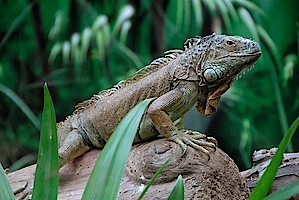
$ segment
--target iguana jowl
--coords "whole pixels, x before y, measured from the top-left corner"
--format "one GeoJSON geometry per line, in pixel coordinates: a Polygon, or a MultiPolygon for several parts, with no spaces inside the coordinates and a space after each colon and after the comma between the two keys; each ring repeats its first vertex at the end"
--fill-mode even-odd
{"type": "Polygon", "coordinates": [[[165,52],[165,57],[159,58],[155,60],[147,66],[138,71],[130,78],[119,83],[110,89],[101,92],[90,99],[79,104],[73,114],[64,121],[57,124],[59,140],[59,158],[60,166],[82,154],[92,147],[102,148],[123,117],[138,103],[149,98],[155,98],[148,106],[141,120],[138,132],[136,134],[134,142],[140,142],[156,136],[160,134],[168,139],[177,142],[184,150],[189,145],[207,154],[210,154],[204,147],[206,146],[215,147],[213,139],[197,132],[184,130],[181,122],[176,126],[173,121],[179,120],[183,120],[186,112],[197,102],[197,110],[204,115],[209,115],[217,110],[219,100],[221,96],[241,74],[253,66],[261,54],[259,45],[255,42],[251,40],[236,36],[217,35],[213,34],[202,38],[190,38],[184,44],[184,50],[172,50],[165,52]]]}

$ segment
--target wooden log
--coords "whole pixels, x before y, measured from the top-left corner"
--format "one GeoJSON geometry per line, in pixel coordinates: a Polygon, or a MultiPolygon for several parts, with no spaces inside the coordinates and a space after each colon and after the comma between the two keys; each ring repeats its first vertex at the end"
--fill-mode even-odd
{"type": "MultiPolygon", "coordinates": [[[[182,151],[176,143],[162,139],[158,139],[150,142],[134,145],[131,150],[124,174],[121,183],[117,199],[137,199],[144,188],[155,173],[172,154],[176,151],[178,152],[158,177],[153,186],[150,187],[144,199],[167,199],[174,185],[178,175],[182,175],[184,181],[185,191],[185,199],[248,199],[250,192],[248,187],[252,190],[274,153],[275,149],[267,150],[262,150],[255,152],[253,158],[254,164],[253,168],[240,173],[232,159],[219,148],[215,150],[208,148],[211,153],[209,161],[206,155],[189,147],[186,154],[182,156],[182,151]]],[[[94,149],[68,163],[60,169],[59,176],[59,190],[58,199],[81,199],[85,187],[93,167],[101,151],[102,150],[94,149]]],[[[292,154],[285,154],[284,159],[277,174],[275,181],[272,187],[271,192],[281,187],[298,179],[299,171],[298,163],[299,157],[297,152],[292,154]]],[[[7,174],[14,192],[16,190],[16,198],[20,198],[22,193],[20,188],[26,188],[23,192],[32,190],[32,182],[34,175],[35,165],[7,174]]],[[[104,184],[99,180],[98,187],[104,184]]],[[[296,195],[295,199],[299,198],[296,195]]]]}
{"type": "MultiPolygon", "coordinates": [[[[274,181],[272,185],[269,194],[295,181],[299,180],[299,153],[285,153],[282,161],[279,168],[274,181]]],[[[278,148],[273,148],[269,150],[263,149],[253,152],[253,167],[245,171],[241,172],[241,175],[245,180],[251,192],[255,187],[275,153],[278,148]]],[[[291,198],[294,199],[299,199],[299,195],[296,195],[291,198]]]]}

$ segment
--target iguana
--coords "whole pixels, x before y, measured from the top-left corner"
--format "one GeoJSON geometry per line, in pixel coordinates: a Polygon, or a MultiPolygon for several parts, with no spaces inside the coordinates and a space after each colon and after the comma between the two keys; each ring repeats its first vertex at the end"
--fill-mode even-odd
{"type": "Polygon", "coordinates": [[[66,163],[83,154],[92,147],[102,148],[105,144],[121,120],[137,103],[149,98],[155,98],[148,106],[144,113],[134,140],[135,143],[143,141],[161,135],[168,139],[176,142],[185,150],[190,146],[208,155],[209,151],[204,147],[215,147],[215,142],[213,138],[207,137],[203,134],[194,131],[184,130],[182,123],[186,112],[197,102],[197,110],[204,115],[209,115],[216,112],[221,95],[227,91],[235,80],[247,70],[253,67],[253,66],[261,54],[259,45],[254,41],[237,36],[230,36],[213,34],[202,38],[198,37],[187,39],[184,45],[184,50],[170,50],[165,52],[165,56],[152,61],[149,65],[139,70],[130,78],[117,84],[110,89],[101,92],[95,95],[90,99],[78,104],[72,115],[66,118],[66,120],[57,124],[59,141],[59,161],[60,167],[66,163]],[[176,126],[175,121],[180,121],[176,126]]]}

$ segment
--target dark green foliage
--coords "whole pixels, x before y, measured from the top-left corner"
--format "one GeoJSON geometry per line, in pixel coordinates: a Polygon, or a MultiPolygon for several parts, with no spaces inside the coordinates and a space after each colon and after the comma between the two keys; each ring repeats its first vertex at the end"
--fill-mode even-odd
{"type": "MultiPolygon", "coordinates": [[[[285,136],[278,147],[278,148],[270,163],[267,167],[261,178],[254,189],[249,199],[250,200],[260,199],[264,199],[267,195],[269,190],[270,190],[271,186],[279,167],[282,159],[283,159],[283,155],[296,130],[299,125],[299,116],[293,123],[285,136]]],[[[287,186],[287,188],[283,190],[287,190],[293,194],[288,197],[290,197],[299,193],[299,191],[294,191],[296,185],[292,184],[292,186],[287,186]]],[[[276,195],[273,194],[272,197],[273,197],[277,195],[279,194],[277,192],[276,195]]]]}
{"type": "MultiPolygon", "coordinates": [[[[58,0],[48,1],[42,0],[28,5],[28,1],[5,1],[1,3],[0,12],[0,84],[4,86],[0,88],[0,141],[1,161],[6,168],[25,155],[37,152],[39,137],[38,130],[28,115],[17,102],[19,98],[39,120],[43,104],[43,82],[48,82],[56,107],[57,121],[61,121],[74,110],[76,104],[128,77],[139,68],[148,64],[152,59],[162,55],[164,50],[181,47],[185,39],[197,35],[207,35],[214,31],[232,35],[239,35],[257,40],[261,44],[262,55],[254,69],[246,74],[224,95],[219,112],[212,117],[207,133],[216,137],[220,145],[238,164],[241,169],[250,167],[252,150],[272,147],[278,145],[290,124],[299,114],[298,63],[298,26],[296,22],[299,18],[297,10],[299,2],[294,0],[250,1],[227,0],[223,1],[202,1],[198,0],[186,1],[177,0],[155,1],[131,1],[121,0],[116,3],[109,1],[64,1],[58,0]],[[10,96],[2,88],[6,87],[19,97],[10,96]]],[[[292,142],[295,152],[299,149],[298,133],[292,142]]]]}

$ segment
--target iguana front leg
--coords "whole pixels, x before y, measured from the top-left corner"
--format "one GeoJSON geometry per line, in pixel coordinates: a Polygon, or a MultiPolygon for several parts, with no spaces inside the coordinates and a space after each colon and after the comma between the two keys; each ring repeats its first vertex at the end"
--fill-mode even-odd
{"type": "Polygon", "coordinates": [[[91,147],[87,145],[85,140],[84,140],[82,136],[77,129],[75,129],[70,132],[67,135],[61,143],[62,143],[58,150],[59,158],[59,168],[61,167],[68,162],[81,155],[91,148],[91,147]]]}
{"type": "Polygon", "coordinates": [[[197,87],[191,83],[188,83],[181,87],[175,89],[165,94],[153,101],[150,105],[148,109],[148,114],[153,124],[158,131],[162,135],[166,138],[174,141],[181,146],[185,153],[187,149],[187,145],[188,145],[204,153],[209,156],[209,151],[203,147],[213,147],[214,148],[216,147],[214,138],[206,137],[206,135],[196,132],[188,130],[180,129],[174,125],[173,120],[176,120],[175,118],[179,118],[185,114],[194,104],[197,98],[198,94],[197,87]],[[170,118],[174,115],[173,119],[170,118]]]}

